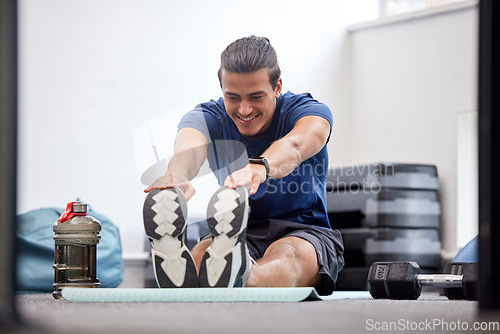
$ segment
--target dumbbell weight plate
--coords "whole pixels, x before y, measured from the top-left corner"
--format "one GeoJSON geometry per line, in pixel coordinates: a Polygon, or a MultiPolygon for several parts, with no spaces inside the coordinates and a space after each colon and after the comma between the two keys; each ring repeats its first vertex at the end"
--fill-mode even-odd
{"type": "Polygon", "coordinates": [[[416,279],[416,275],[421,273],[420,267],[414,262],[395,262],[390,264],[389,271],[385,282],[387,295],[391,299],[402,299],[407,300],[418,299],[421,293],[421,288],[416,279]]]}
{"type": "Polygon", "coordinates": [[[462,288],[443,288],[444,293],[446,297],[451,300],[478,300],[478,272],[479,270],[478,263],[466,262],[458,262],[456,263],[449,263],[445,265],[444,272],[446,274],[459,275],[463,275],[462,288]]]}
{"type": "Polygon", "coordinates": [[[421,288],[418,284],[415,276],[421,273],[420,267],[414,262],[375,262],[370,268],[368,279],[368,288],[373,298],[378,299],[382,298],[399,299],[416,299],[420,296],[421,288]]]}
{"type": "Polygon", "coordinates": [[[388,263],[376,262],[371,265],[369,270],[368,277],[368,288],[370,293],[374,299],[387,299],[388,297],[385,290],[385,285],[384,280],[386,277],[388,269],[388,263]]]}

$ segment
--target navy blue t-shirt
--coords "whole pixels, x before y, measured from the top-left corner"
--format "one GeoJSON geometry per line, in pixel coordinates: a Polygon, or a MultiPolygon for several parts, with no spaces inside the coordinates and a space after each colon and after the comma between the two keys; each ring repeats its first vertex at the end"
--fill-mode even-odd
{"type": "MultiPolygon", "coordinates": [[[[233,172],[244,167],[248,162],[248,158],[252,156],[259,156],[275,141],[283,137],[291,131],[299,119],[305,116],[314,115],[322,117],[329,121],[331,131],[333,119],[330,109],[325,105],[314,100],[309,93],[299,94],[288,92],[278,98],[272,122],[264,137],[257,140],[251,140],[242,136],[231,118],[227,115],[222,98],[198,105],[195,109],[187,113],[180,121],[178,129],[189,127],[197,129],[205,135],[209,144],[207,156],[210,167],[218,179],[219,184],[223,184],[227,176],[233,172]]],[[[250,219],[265,219],[270,218],[279,219],[322,227],[330,228],[326,207],[326,178],[328,166],[328,155],[326,145],[314,156],[304,161],[286,177],[279,179],[269,179],[260,185],[258,192],[250,197],[250,219]]]]}

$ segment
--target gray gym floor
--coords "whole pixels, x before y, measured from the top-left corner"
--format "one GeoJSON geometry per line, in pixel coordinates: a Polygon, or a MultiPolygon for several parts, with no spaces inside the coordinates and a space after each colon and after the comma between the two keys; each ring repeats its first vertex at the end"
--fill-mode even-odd
{"type": "Polygon", "coordinates": [[[500,321],[500,316],[496,315],[485,319],[479,317],[477,301],[450,301],[435,292],[425,292],[417,301],[375,300],[370,298],[288,303],[70,303],[64,300],[54,300],[50,294],[17,295],[18,309],[21,316],[37,330],[44,328],[50,333],[58,332],[77,333],[244,333],[302,333],[398,333],[402,332],[415,333],[500,333],[492,330],[476,331],[470,330],[476,321],[500,321]],[[384,330],[384,326],[398,326],[391,330],[384,330]],[[458,331],[468,325],[469,330],[458,331]]]}

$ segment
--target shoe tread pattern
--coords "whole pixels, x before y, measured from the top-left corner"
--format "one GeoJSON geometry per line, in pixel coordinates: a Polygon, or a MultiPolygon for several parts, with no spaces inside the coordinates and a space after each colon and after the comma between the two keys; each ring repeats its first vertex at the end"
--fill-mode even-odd
{"type": "MultiPolygon", "coordinates": [[[[163,235],[156,232],[159,226],[155,219],[159,213],[154,210],[154,206],[159,202],[155,199],[157,194],[163,191],[167,191],[174,192],[178,197],[174,200],[179,206],[174,212],[177,217],[175,220],[167,223],[175,225],[175,230],[170,234],[174,237],[177,237],[181,235],[185,227],[185,216],[187,209],[187,204],[182,191],[176,188],[169,188],[165,189],[155,189],[149,192],[145,200],[143,208],[143,217],[144,225],[147,236],[151,239],[159,240],[163,235]]],[[[168,196],[172,198],[176,196],[168,196]]]]}
{"type": "Polygon", "coordinates": [[[144,225],[146,233],[151,242],[153,253],[153,263],[158,286],[161,288],[192,288],[198,286],[198,281],[196,267],[193,259],[186,245],[186,223],[185,219],[187,215],[187,202],[181,190],[177,188],[168,188],[166,189],[155,189],[149,192],[145,200],[143,208],[143,213],[144,225]],[[165,260],[155,247],[156,243],[161,243],[168,235],[179,240],[179,245],[180,249],[184,249],[180,256],[185,259],[185,274],[183,282],[180,286],[176,285],[169,277],[162,265],[165,260]]]}
{"type": "MultiPolygon", "coordinates": [[[[239,187],[234,190],[225,187],[221,187],[212,197],[207,209],[207,223],[213,238],[216,239],[222,234],[226,234],[228,238],[237,238],[236,247],[241,247],[242,263],[236,275],[234,283],[234,287],[240,287],[244,286],[243,277],[248,265],[247,260],[248,249],[246,243],[246,224],[248,212],[248,204],[247,191],[244,187],[239,187]]],[[[208,278],[207,260],[211,257],[207,250],[201,263],[199,281],[199,287],[228,287],[232,275],[231,270],[233,262],[233,252],[228,253],[224,258],[226,262],[224,269],[215,285],[210,285],[208,278]]]]}
{"type": "Polygon", "coordinates": [[[227,232],[227,236],[231,238],[240,232],[242,225],[246,202],[246,196],[242,193],[247,190],[243,187],[239,187],[234,190],[222,187],[212,196],[207,209],[207,221],[209,229],[213,236],[217,236],[222,233],[216,228],[220,223],[218,219],[221,215],[234,217],[231,219],[230,226],[232,227],[231,231],[227,232]],[[218,204],[224,201],[229,201],[231,200],[235,201],[229,206],[225,206],[222,210],[226,210],[230,207],[234,207],[234,209],[224,212],[218,210],[218,204]],[[232,193],[233,195],[228,195],[232,193]]]}

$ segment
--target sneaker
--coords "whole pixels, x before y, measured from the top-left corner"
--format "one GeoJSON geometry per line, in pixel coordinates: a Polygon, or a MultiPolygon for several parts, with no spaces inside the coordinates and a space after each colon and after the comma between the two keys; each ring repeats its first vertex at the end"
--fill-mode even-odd
{"type": "Polygon", "coordinates": [[[183,193],[180,189],[174,188],[169,188],[165,189],[155,189],[149,192],[144,202],[143,213],[144,224],[146,233],[151,243],[152,249],[152,258],[154,271],[158,287],[163,288],[188,287],[197,287],[197,273],[193,258],[185,242],[186,238],[186,229],[187,203],[183,193]]]}
{"type": "Polygon", "coordinates": [[[251,260],[246,242],[246,234],[249,211],[248,196],[247,190],[243,187],[239,187],[233,190],[225,187],[222,187],[214,194],[209,203],[207,210],[207,220],[208,226],[212,235],[212,242],[205,254],[201,263],[199,277],[199,287],[244,287],[249,276],[251,268],[251,260]]]}

